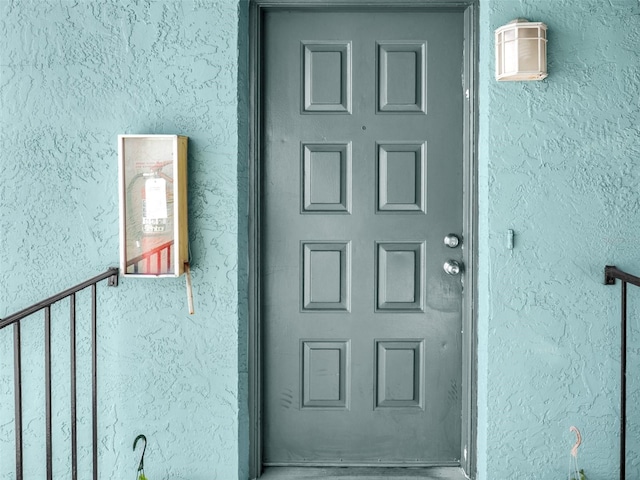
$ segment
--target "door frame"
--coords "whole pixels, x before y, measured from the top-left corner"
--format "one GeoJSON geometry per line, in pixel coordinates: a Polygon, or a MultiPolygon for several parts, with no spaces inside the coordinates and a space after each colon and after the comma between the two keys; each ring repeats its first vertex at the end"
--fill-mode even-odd
{"type": "Polygon", "coordinates": [[[465,39],[462,94],[465,95],[463,119],[463,160],[464,164],[463,187],[463,227],[465,233],[463,255],[466,288],[462,308],[462,401],[461,466],[470,478],[476,477],[477,389],[477,314],[475,309],[477,294],[477,214],[478,210],[477,147],[477,118],[478,0],[250,0],[249,11],[249,137],[250,141],[248,162],[249,176],[248,194],[249,226],[248,333],[249,479],[259,478],[262,468],[262,384],[263,370],[261,340],[260,230],[261,194],[261,133],[262,123],[261,98],[262,67],[260,55],[263,17],[266,11],[289,9],[319,9],[328,10],[351,8],[379,10],[387,8],[399,10],[420,9],[457,8],[464,11],[464,31],[465,39]]]}

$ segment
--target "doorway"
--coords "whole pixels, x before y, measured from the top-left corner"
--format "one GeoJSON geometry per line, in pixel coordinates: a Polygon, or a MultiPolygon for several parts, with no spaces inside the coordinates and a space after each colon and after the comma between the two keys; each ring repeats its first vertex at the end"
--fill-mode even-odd
{"type": "Polygon", "coordinates": [[[466,467],[471,466],[473,385],[473,242],[472,79],[470,69],[472,12],[468,8],[288,8],[262,8],[254,18],[260,31],[256,45],[257,148],[254,153],[254,254],[253,401],[254,470],[345,467],[373,469],[466,467]]]}

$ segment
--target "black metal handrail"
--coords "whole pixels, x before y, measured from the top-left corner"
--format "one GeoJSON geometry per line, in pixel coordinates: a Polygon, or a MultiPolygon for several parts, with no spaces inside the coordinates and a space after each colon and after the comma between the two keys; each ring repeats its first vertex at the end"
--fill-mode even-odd
{"type": "Polygon", "coordinates": [[[621,299],[621,363],[620,422],[620,480],[625,480],[626,476],[626,438],[627,410],[626,406],[627,392],[627,383],[626,379],[627,375],[627,283],[640,287],[640,277],[632,275],[619,269],[614,266],[605,266],[605,285],[612,285],[616,283],[616,279],[622,280],[621,299]]]}
{"type": "Polygon", "coordinates": [[[77,461],[77,422],[76,353],[76,307],[75,294],[86,288],[91,287],[91,317],[92,393],[92,438],[93,442],[92,459],[94,480],[98,479],[97,442],[97,302],[97,283],[108,278],[108,286],[118,286],[118,268],[110,268],[105,272],[77,285],[0,320],[0,330],[13,325],[14,375],[15,442],[16,480],[23,480],[23,465],[22,384],[21,321],[37,312],[44,310],[45,399],[46,429],[46,480],[52,480],[52,406],[51,373],[51,309],[52,305],[66,298],[70,298],[70,340],[71,386],[71,459],[72,480],[78,480],[77,461]]]}

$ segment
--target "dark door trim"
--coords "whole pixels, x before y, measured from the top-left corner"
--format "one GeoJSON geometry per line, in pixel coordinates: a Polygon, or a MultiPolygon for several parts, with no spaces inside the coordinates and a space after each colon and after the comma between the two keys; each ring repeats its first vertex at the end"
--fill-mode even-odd
{"type": "Polygon", "coordinates": [[[262,150],[261,139],[262,116],[261,107],[261,54],[262,20],[265,10],[296,8],[334,9],[341,8],[375,9],[394,8],[406,9],[457,8],[465,11],[465,44],[463,82],[461,94],[465,95],[464,130],[464,227],[467,235],[464,239],[465,285],[466,291],[463,301],[463,392],[461,466],[470,478],[476,478],[477,363],[476,340],[476,306],[477,216],[477,70],[478,0],[256,0],[250,0],[249,17],[249,139],[249,283],[248,301],[249,309],[248,374],[249,422],[249,466],[250,478],[259,478],[262,467],[262,383],[261,341],[260,228],[261,196],[260,185],[261,171],[260,158],[262,150]]]}

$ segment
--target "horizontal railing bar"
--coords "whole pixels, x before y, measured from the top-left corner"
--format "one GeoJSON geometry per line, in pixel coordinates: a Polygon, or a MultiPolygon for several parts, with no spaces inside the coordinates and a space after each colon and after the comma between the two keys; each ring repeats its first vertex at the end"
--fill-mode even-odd
{"type": "Polygon", "coordinates": [[[621,270],[614,266],[605,266],[605,285],[611,285],[615,284],[615,280],[619,279],[627,283],[630,283],[636,286],[640,287],[640,277],[632,275],[621,270]]]}
{"type": "MultiPolygon", "coordinates": [[[[17,322],[26,317],[54,303],[67,297],[72,294],[84,289],[102,280],[113,277],[117,278],[119,269],[115,267],[111,267],[105,272],[57,294],[20,311],[19,311],[0,320],[0,330],[17,322]]],[[[113,283],[117,285],[116,281],[113,283]]]]}

